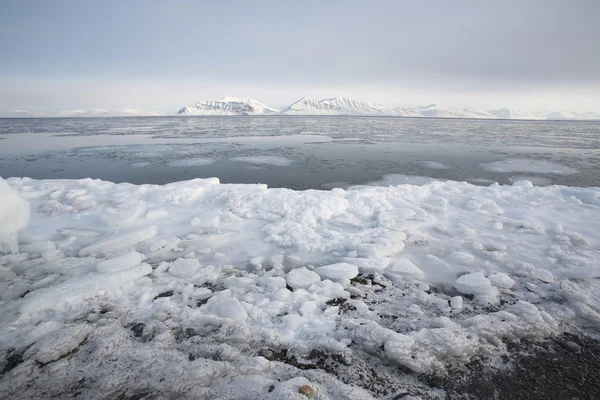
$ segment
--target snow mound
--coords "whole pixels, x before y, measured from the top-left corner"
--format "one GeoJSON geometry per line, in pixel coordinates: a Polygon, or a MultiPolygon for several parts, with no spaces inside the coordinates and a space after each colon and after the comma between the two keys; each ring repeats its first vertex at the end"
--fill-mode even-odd
{"type": "Polygon", "coordinates": [[[20,193],[9,186],[7,182],[0,177],[0,251],[10,251],[13,253],[18,253],[18,244],[17,240],[20,233],[24,231],[28,225],[30,217],[30,210],[29,203],[23,199],[20,193]]]}

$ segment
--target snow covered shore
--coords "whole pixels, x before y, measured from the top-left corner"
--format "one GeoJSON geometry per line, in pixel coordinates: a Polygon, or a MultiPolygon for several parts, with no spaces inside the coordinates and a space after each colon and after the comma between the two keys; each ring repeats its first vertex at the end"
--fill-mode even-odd
{"type": "Polygon", "coordinates": [[[307,399],[299,388],[309,384],[318,399],[367,399],[384,394],[392,397],[407,386],[426,391],[408,374],[400,374],[398,367],[420,373],[443,369],[447,362],[465,363],[477,353],[498,354],[506,350],[504,341],[555,336],[574,324],[592,329],[600,328],[600,188],[534,187],[529,182],[483,187],[457,182],[434,182],[421,186],[406,185],[296,192],[288,189],[269,189],[262,185],[224,185],[216,179],[199,179],[160,186],[119,184],[95,180],[34,180],[23,178],[0,179],[0,244],[6,254],[0,253],[0,398],[20,398],[72,394],[85,398],[114,398],[156,393],[158,397],[209,398],[307,399]],[[328,369],[312,368],[315,358],[332,357],[337,365],[328,369]],[[364,371],[377,375],[380,383],[365,384],[364,371]],[[19,254],[12,254],[19,233],[19,254]],[[17,190],[29,204],[19,200],[17,190]]]}

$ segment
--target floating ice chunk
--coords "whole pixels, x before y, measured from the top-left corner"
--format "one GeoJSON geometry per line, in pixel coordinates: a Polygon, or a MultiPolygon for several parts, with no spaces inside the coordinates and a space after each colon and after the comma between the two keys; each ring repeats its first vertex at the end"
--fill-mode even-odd
{"type": "Polygon", "coordinates": [[[476,272],[463,275],[455,281],[454,286],[458,291],[464,294],[485,295],[491,292],[492,285],[489,279],[488,280],[482,272],[476,272]]]}
{"type": "Polygon", "coordinates": [[[436,161],[422,161],[421,164],[422,165],[427,168],[441,170],[446,170],[451,168],[450,166],[444,163],[436,161]]]}
{"type": "Polygon", "coordinates": [[[202,158],[187,158],[169,161],[168,164],[171,167],[192,167],[209,165],[214,163],[214,160],[209,158],[202,158]]]}
{"type": "Polygon", "coordinates": [[[483,169],[494,172],[515,172],[549,174],[566,175],[576,174],[579,170],[554,162],[541,160],[523,159],[507,159],[505,160],[480,164],[483,169]]]}
{"type": "Polygon", "coordinates": [[[13,254],[18,252],[18,242],[17,244],[18,235],[26,229],[28,225],[30,217],[30,210],[29,203],[22,197],[20,193],[11,187],[0,176],[0,251],[4,251],[3,246],[6,246],[13,254]]]}
{"type": "Polygon", "coordinates": [[[541,281],[546,283],[550,283],[554,281],[554,277],[552,273],[546,269],[534,268],[531,272],[532,276],[533,276],[541,281]]]}
{"type": "Polygon", "coordinates": [[[315,272],[323,279],[328,279],[337,282],[344,282],[354,278],[358,275],[358,267],[354,265],[347,263],[337,263],[334,264],[323,266],[315,269],[315,272]]]}
{"type": "Polygon", "coordinates": [[[143,255],[137,252],[130,252],[121,256],[99,262],[97,265],[97,270],[100,272],[110,272],[127,269],[139,265],[143,260],[143,255]]]}
{"type": "Polygon", "coordinates": [[[158,229],[156,225],[153,225],[124,235],[114,237],[98,243],[85,247],[79,251],[79,256],[83,257],[96,254],[109,254],[122,249],[125,249],[153,237],[158,233],[158,229]]]}
{"type": "Polygon", "coordinates": [[[292,165],[292,161],[284,157],[278,156],[246,156],[242,157],[235,157],[230,160],[236,161],[253,164],[265,165],[286,166],[292,165]]]}
{"type": "Polygon", "coordinates": [[[149,274],[152,272],[152,267],[147,264],[143,263],[138,266],[125,270],[109,273],[92,275],[74,279],[66,282],[55,288],[28,298],[21,306],[19,310],[22,314],[35,313],[50,308],[56,307],[60,303],[71,300],[75,301],[78,296],[85,295],[99,291],[108,291],[115,290],[126,284],[149,274]]]}
{"type": "Polygon", "coordinates": [[[508,275],[504,273],[498,272],[500,273],[495,273],[491,274],[488,278],[493,286],[504,289],[510,289],[515,286],[515,281],[508,275]]]}
{"type": "Polygon", "coordinates": [[[289,272],[286,276],[286,280],[287,284],[294,289],[306,289],[314,283],[319,282],[321,279],[319,275],[315,272],[309,270],[305,267],[301,267],[293,270],[289,272]]]}
{"type": "Polygon", "coordinates": [[[384,275],[389,278],[393,279],[392,278],[400,276],[409,276],[415,279],[419,280],[423,280],[425,276],[422,270],[409,260],[405,258],[402,258],[397,260],[390,266],[385,270],[384,275]]]}
{"type": "Polygon", "coordinates": [[[177,258],[172,264],[169,269],[170,273],[175,276],[182,279],[190,279],[200,270],[201,266],[200,262],[196,259],[192,258],[177,258]]]}

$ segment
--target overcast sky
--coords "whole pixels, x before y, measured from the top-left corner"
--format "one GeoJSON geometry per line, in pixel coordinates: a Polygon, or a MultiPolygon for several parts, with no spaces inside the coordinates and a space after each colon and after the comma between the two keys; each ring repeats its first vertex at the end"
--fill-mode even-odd
{"type": "Polygon", "coordinates": [[[227,95],[253,98],[273,106],[286,105],[305,95],[316,98],[343,96],[390,105],[437,104],[489,108],[600,110],[600,0],[465,0],[391,1],[311,0],[251,1],[243,0],[165,1],[151,0],[91,1],[0,0],[0,110],[21,109],[43,111],[78,108],[130,107],[171,111],[193,102],[227,95]]]}

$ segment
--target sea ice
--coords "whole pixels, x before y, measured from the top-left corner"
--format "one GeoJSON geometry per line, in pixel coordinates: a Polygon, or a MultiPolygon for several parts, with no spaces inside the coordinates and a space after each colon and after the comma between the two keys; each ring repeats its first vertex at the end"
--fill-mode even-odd
{"type": "Polygon", "coordinates": [[[315,269],[315,272],[323,279],[329,279],[333,281],[344,282],[348,281],[354,278],[358,275],[358,267],[354,265],[347,263],[338,263],[324,266],[315,269]]]}
{"type": "Polygon", "coordinates": [[[578,170],[555,162],[531,159],[508,159],[504,160],[480,164],[482,168],[488,171],[495,172],[510,172],[533,173],[546,174],[567,175],[576,174],[578,170]]]}
{"type": "Polygon", "coordinates": [[[277,156],[242,156],[238,157],[231,158],[231,160],[241,162],[252,164],[266,165],[283,166],[288,166],[293,164],[293,162],[285,157],[277,156]]]}
{"type": "Polygon", "coordinates": [[[422,165],[427,168],[439,170],[446,170],[451,168],[450,166],[444,163],[436,161],[422,161],[421,164],[422,165]]]}

